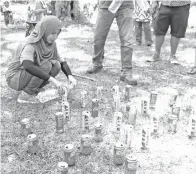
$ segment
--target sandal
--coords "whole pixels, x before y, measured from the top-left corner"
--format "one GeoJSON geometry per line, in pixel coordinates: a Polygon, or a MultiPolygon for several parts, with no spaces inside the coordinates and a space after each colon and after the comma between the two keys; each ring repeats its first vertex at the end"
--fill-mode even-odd
{"type": "Polygon", "coordinates": [[[191,75],[196,74],[196,66],[195,66],[193,67],[189,70],[188,71],[187,73],[189,74],[193,74],[191,75]]]}

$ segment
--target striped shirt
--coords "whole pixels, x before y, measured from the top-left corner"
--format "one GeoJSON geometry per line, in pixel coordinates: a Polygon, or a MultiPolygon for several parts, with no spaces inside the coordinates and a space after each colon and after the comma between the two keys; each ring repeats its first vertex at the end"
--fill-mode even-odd
{"type": "Polygon", "coordinates": [[[177,7],[178,6],[183,6],[187,5],[191,3],[191,0],[161,0],[161,3],[165,6],[177,7]]]}

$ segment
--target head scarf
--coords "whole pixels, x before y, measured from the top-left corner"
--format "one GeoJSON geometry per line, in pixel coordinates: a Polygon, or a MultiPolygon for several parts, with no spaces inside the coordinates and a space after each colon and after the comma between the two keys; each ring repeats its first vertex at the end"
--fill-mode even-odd
{"type": "Polygon", "coordinates": [[[33,44],[35,49],[36,55],[34,62],[40,65],[44,62],[58,56],[56,45],[56,44],[54,41],[52,44],[48,44],[46,41],[47,36],[53,33],[54,32],[59,32],[60,34],[61,28],[61,21],[55,16],[46,16],[39,22],[37,24],[31,34],[31,35],[26,38],[25,41],[26,44],[33,44]]]}

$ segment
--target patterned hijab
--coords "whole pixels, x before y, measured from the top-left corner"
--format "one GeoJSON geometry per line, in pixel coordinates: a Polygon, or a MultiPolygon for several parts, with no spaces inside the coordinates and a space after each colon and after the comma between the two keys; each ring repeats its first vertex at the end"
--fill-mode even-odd
{"type": "Polygon", "coordinates": [[[36,53],[35,60],[34,60],[36,64],[40,65],[46,61],[47,61],[53,58],[57,58],[58,56],[58,54],[55,41],[51,44],[47,43],[46,39],[48,35],[52,34],[52,33],[56,32],[60,33],[62,27],[61,26],[61,21],[55,16],[46,16],[39,22],[38,22],[30,36],[26,37],[25,42],[27,44],[33,44],[36,53]]]}

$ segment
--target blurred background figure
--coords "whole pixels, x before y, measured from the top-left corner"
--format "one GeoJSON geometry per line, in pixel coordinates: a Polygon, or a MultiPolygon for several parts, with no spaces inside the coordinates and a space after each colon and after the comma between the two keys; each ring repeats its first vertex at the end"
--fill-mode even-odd
{"type": "Polygon", "coordinates": [[[10,5],[9,1],[4,1],[2,8],[1,9],[2,14],[3,13],[5,25],[7,26],[13,22],[13,15],[10,5]]]}
{"type": "Polygon", "coordinates": [[[144,0],[134,0],[134,17],[133,15],[134,21],[135,33],[136,39],[136,43],[139,47],[142,43],[142,29],[144,32],[145,38],[145,42],[147,46],[151,46],[152,44],[152,38],[150,22],[151,20],[150,5],[150,1],[144,0]]]}
{"type": "Polygon", "coordinates": [[[31,32],[34,28],[37,23],[47,14],[47,7],[44,1],[40,0],[31,0],[28,5],[27,12],[26,29],[25,37],[29,36],[31,32]]]}

